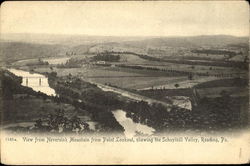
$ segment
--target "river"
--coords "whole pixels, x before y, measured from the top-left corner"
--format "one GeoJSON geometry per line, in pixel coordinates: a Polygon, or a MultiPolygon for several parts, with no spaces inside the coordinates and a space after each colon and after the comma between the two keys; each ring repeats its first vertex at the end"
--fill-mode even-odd
{"type": "Polygon", "coordinates": [[[50,64],[55,65],[60,64],[64,64],[71,58],[67,57],[63,57],[59,58],[43,58],[42,60],[49,63],[50,64]]]}
{"type": "Polygon", "coordinates": [[[25,86],[32,88],[34,91],[39,92],[39,91],[46,94],[50,96],[54,96],[56,95],[55,90],[50,87],[48,83],[48,78],[41,74],[27,72],[27,71],[20,70],[14,69],[7,69],[11,72],[17,76],[18,76],[22,77],[22,85],[25,86]]]}
{"type": "Polygon", "coordinates": [[[114,110],[116,111],[112,111],[112,112],[114,115],[119,124],[124,127],[125,132],[124,133],[126,137],[131,137],[135,136],[137,132],[140,133],[147,135],[152,135],[154,133],[155,129],[146,125],[138,123],[136,123],[130,118],[126,117],[126,112],[122,110],[114,110]]]}
{"type": "Polygon", "coordinates": [[[172,104],[169,104],[165,102],[154,99],[144,96],[127,91],[120,89],[112,87],[105,85],[103,85],[99,83],[91,82],[91,83],[96,85],[101,89],[104,91],[108,91],[116,93],[134,100],[139,101],[144,101],[148,103],[149,104],[155,103],[162,104],[164,107],[165,105],[168,111],[172,106],[177,106],[177,107],[186,109],[191,111],[192,109],[192,105],[191,101],[189,97],[181,96],[179,96],[165,97],[172,101],[172,104]]]}
{"type": "MultiPolygon", "coordinates": [[[[32,88],[33,90],[38,92],[39,91],[44,93],[50,96],[55,96],[56,94],[54,89],[49,86],[48,82],[48,78],[41,74],[27,72],[27,71],[20,70],[14,69],[7,69],[14,74],[23,78],[22,81],[22,85],[25,86],[32,88]],[[28,78],[28,82],[27,80],[28,78]]],[[[152,135],[153,134],[155,130],[153,128],[149,127],[146,125],[138,123],[136,123],[130,118],[126,117],[126,112],[122,110],[114,110],[112,112],[114,116],[118,122],[125,130],[124,134],[127,137],[135,136],[137,132],[148,135],[152,135]]]]}
{"type": "Polygon", "coordinates": [[[144,96],[134,93],[124,90],[109,86],[94,82],[90,81],[89,82],[96,85],[98,85],[96,86],[104,91],[108,91],[116,93],[128,98],[132,99],[136,101],[143,101],[148,103],[149,104],[158,103],[164,105],[162,106],[170,107],[170,104],[167,103],[162,101],[157,100],[144,96]]]}

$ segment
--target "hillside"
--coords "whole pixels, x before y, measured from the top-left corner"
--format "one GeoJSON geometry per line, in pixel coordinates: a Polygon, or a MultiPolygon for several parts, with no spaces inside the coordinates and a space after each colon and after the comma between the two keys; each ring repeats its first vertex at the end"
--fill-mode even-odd
{"type": "Polygon", "coordinates": [[[210,47],[219,46],[228,47],[232,46],[237,47],[243,45],[245,48],[248,44],[248,37],[239,37],[223,35],[209,36],[174,37],[126,37],[98,36],[76,35],[56,35],[34,34],[5,34],[1,36],[0,56],[0,60],[5,61],[9,61],[42,57],[54,57],[64,55],[68,52],[74,52],[74,54],[94,53],[106,51],[123,52],[132,52],[140,54],[149,54],[153,56],[167,56],[171,57],[182,56],[190,49],[197,48],[205,46],[210,47]]]}
{"type": "Polygon", "coordinates": [[[126,44],[132,45],[136,47],[142,48],[153,47],[160,47],[164,46],[177,47],[193,47],[197,46],[197,45],[191,42],[184,38],[178,37],[164,38],[164,37],[162,38],[155,38],[147,39],[139,41],[135,41],[123,42],[126,44]]]}
{"type": "Polygon", "coordinates": [[[211,36],[200,36],[188,37],[187,40],[197,45],[202,46],[224,46],[232,44],[236,44],[243,43],[247,44],[249,42],[249,38],[247,37],[238,37],[226,35],[215,35],[211,36]]]}
{"type": "Polygon", "coordinates": [[[128,37],[108,36],[92,36],[80,34],[78,35],[73,35],[53,34],[39,34],[19,33],[14,33],[12,34],[1,34],[1,41],[14,42],[23,42],[41,44],[57,44],[66,45],[70,47],[74,47],[80,45],[91,45],[99,43],[122,42],[125,41],[129,41],[142,40],[151,37],[128,37]]]}
{"type": "Polygon", "coordinates": [[[20,42],[1,42],[0,49],[0,60],[7,62],[8,61],[19,60],[32,58],[45,57],[52,57],[58,56],[65,55],[65,53],[69,48],[66,46],[55,44],[57,45],[39,44],[35,44],[20,42]]]}
{"type": "Polygon", "coordinates": [[[78,35],[70,35],[48,34],[1,34],[1,41],[24,42],[42,44],[59,44],[71,46],[86,45],[100,44],[107,43],[112,44],[113,42],[130,45],[137,47],[156,46],[166,46],[189,47],[206,45],[209,46],[213,46],[233,44],[233,45],[237,44],[242,43],[248,44],[249,38],[247,37],[239,37],[227,35],[215,35],[193,36],[176,36],[170,37],[162,36],[146,36],[148,37],[136,36],[133,37],[129,36],[128,37],[122,36],[121,37],[115,36],[100,36],[78,35]]]}
{"type": "Polygon", "coordinates": [[[224,35],[216,35],[214,36],[200,36],[180,37],[156,37],[148,39],[135,41],[125,42],[124,43],[139,47],[141,47],[145,48],[149,46],[153,46],[158,47],[162,46],[179,47],[187,47],[214,46],[224,46],[232,44],[247,43],[248,43],[248,37],[239,37],[224,35]]]}

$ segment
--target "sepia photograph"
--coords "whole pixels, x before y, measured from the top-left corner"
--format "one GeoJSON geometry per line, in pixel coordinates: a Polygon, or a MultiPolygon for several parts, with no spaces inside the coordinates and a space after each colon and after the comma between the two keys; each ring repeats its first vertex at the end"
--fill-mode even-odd
{"type": "Polygon", "coordinates": [[[1,137],[1,163],[8,164],[180,164],[248,163],[250,159],[250,141],[249,124],[250,120],[249,103],[249,6],[248,1],[237,1],[89,1],[6,1],[1,4],[0,13],[0,87],[1,137]]]}

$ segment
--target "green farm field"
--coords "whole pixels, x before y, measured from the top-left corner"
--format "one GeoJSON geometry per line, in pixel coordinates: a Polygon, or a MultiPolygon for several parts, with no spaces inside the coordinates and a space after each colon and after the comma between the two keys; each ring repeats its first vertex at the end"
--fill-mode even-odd
{"type": "MultiPolygon", "coordinates": [[[[156,86],[164,85],[170,83],[172,84],[180,81],[184,81],[188,79],[188,77],[186,76],[167,76],[166,72],[158,71],[144,70],[115,67],[86,66],[87,67],[75,68],[54,68],[53,71],[56,72],[57,72],[58,76],[66,76],[70,74],[74,76],[78,76],[83,79],[89,81],[95,82],[103,84],[111,84],[111,85],[123,88],[140,89],[146,88],[150,88],[156,86]]],[[[34,71],[43,73],[44,72],[52,72],[52,71],[51,69],[45,68],[36,68],[34,71]]]]}
{"type": "Polygon", "coordinates": [[[176,78],[172,77],[118,77],[114,78],[86,78],[86,80],[103,84],[108,84],[119,87],[123,88],[136,89],[149,88],[162,85],[169,83],[176,82],[188,79],[185,77],[176,78]]]}

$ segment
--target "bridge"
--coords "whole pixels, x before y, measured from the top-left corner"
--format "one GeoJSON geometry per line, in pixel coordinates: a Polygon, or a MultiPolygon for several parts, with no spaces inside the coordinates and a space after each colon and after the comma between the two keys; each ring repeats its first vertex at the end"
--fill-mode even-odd
{"type": "Polygon", "coordinates": [[[29,84],[29,79],[33,79],[31,80],[36,79],[37,79],[38,83],[37,81],[38,85],[38,86],[42,86],[42,82],[43,84],[42,79],[46,79],[43,77],[35,76],[29,77],[31,76],[23,76],[22,79],[23,77],[23,81],[27,87],[29,84]]]}

